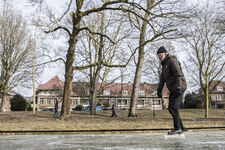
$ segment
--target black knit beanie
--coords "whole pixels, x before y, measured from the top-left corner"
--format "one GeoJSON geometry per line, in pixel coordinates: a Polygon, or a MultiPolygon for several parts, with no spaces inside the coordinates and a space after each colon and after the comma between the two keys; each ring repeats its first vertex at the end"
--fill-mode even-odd
{"type": "Polygon", "coordinates": [[[162,46],[158,49],[157,54],[162,53],[168,53],[166,49],[162,46]]]}

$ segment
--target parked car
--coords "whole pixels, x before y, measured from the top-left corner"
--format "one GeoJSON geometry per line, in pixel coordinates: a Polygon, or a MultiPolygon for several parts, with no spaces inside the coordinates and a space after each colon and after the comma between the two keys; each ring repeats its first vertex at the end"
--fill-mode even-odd
{"type": "Polygon", "coordinates": [[[82,110],[84,111],[89,111],[90,110],[90,106],[87,106],[87,107],[82,110]]]}
{"type": "Polygon", "coordinates": [[[43,111],[50,111],[48,109],[44,109],[43,111]]]}
{"type": "MultiPolygon", "coordinates": [[[[96,111],[102,111],[102,107],[100,106],[96,106],[96,111]]],[[[89,111],[90,110],[90,106],[88,106],[84,109],[82,110],[84,111],[89,111]]]]}

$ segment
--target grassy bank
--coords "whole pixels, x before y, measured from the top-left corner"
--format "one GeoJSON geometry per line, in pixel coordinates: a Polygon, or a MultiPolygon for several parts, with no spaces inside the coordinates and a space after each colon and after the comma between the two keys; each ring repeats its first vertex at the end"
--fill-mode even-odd
{"type": "MultiPolygon", "coordinates": [[[[5,131],[9,131],[32,130],[32,131],[39,130],[91,130],[128,129],[148,129],[173,128],[173,123],[172,118],[168,111],[169,110],[159,110],[155,111],[155,118],[153,118],[153,111],[147,110],[138,110],[138,117],[134,118],[127,117],[129,111],[117,111],[118,118],[111,118],[111,111],[101,111],[97,112],[97,115],[92,116],[87,112],[75,111],[71,112],[71,119],[69,120],[62,121],[57,118],[53,118],[54,112],[47,112],[43,111],[41,112],[37,112],[34,116],[31,111],[29,112],[0,112],[0,130],[5,131]]],[[[205,109],[180,109],[180,115],[186,128],[201,127],[225,127],[225,109],[209,109],[209,118],[205,119],[205,109]]]]}

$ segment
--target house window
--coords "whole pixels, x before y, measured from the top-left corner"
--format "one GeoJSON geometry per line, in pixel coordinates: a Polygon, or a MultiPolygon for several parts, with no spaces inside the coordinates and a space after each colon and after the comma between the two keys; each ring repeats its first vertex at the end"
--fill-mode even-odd
{"type": "Polygon", "coordinates": [[[160,100],[154,100],[153,103],[153,105],[160,105],[160,100]]]}
{"type": "Polygon", "coordinates": [[[57,99],[58,98],[54,98],[54,105],[56,103],[57,99]]]}
{"type": "Polygon", "coordinates": [[[43,104],[43,98],[40,98],[40,103],[38,104],[43,104]]]}
{"type": "Polygon", "coordinates": [[[217,97],[216,100],[218,101],[222,101],[222,96],[220,95],[215,96],[217,97]]]}
{"type": "Polygon", "coordinates": [[[127,90],[123,90],[122,94],[125,95],[127,95],[128,91],[127,93],[127,90]]]}
{"type": "Polygon", "coordinates": [[[83,99],[85,100],[81,100],[80,104],[87,105],[89,106],[90,104],[90,99],[83,99]]]}
{"type": "Polygon", "coordinates": [[[217,89],[217,91],[223,91],[223,87],[222,86],[218,86],[217,89]]]}
{"type": "Polygon", "coordinates": [[[48,105],[51,104],[51,99],[49,98],[47,98],[47,103],[48,105]]]}
{"type": "Polygon", "coordinates": [[[115,105],[115,99],[109,99],[109,103],[112,105],[115,105]]]}
{"type": "MultiPolygon", "coordinates": [[[[122,106],[126,106],[130,104],[130,99],[125,99],[122,101],[122,106]]],[[[120,106],[121,104],[121,100],[122,99],[118,100],[118,106],[120,106]]]]}
{"type": "Polygon", "coordinates": [[[54,89],[53,94],[57,94],[57,93],[54,89]]]}
{"type": "Polygon", "coordinates": [[[85,94],[89,95],[90,93],[90,91],[89,90],[85,90],[85,94]]]}
{"type": "Polygon", "coordinates": [[[144,105],[144,100],[138,100],[137,105],[144,105]]]}
{"type": "Polygon", "coordinates": [[[71,99],[71,105],[77,105],[78,104],[78,100],[76,99],[71,99]]]}
{"type": "Polygon", "coordinates": [[[220,95],[214,95],[213,98],[214,101],[222,101],[222,96],[220,95]]]}
{"type": "Polygon", "coordinates": [[[139,91],[139,95],[145,95],[144,91],[139,91]]]}
{"type": "Polygon", "coordinates": [[[149,105],[149,100],[147,98],[145,101],[145,105],[149,105]]]}
{"type": "Polygon", "coordinates": [[[103,93],[103,95],[110,95],[110,90],[104,90],[103,93]]]}
{"type": "Polygon", "coordinates": [[[48,91],[48,94],[51,94],[51,91],[48,91]]]}

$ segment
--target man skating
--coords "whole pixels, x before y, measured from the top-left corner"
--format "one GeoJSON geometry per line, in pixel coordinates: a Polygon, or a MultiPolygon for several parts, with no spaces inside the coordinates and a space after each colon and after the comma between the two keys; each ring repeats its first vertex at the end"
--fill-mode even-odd
{"type": "Polygon", "coordinates": [[[168,53],[166,49],[163,46],[158,49],[157,53],[158,57],[161,62],[162,66],[162,71],[157,91],[158,98],[162,98],[161,92],[162,94],[162,92],[165,82],[170,93],[169,100],[169,111],[173,118],[174,128],[175,129],[169,132],[167,133],[171,135],[174,134],[179,134],[183,132],[181,131],[187,131],[187,130],[183,125],[181,118],[180,119],[178,108],[179,110],[180,103],[182,100],[183,95],[187,87],[185,78],[180,64],[176,56],[170,55],[168,53]]]}

